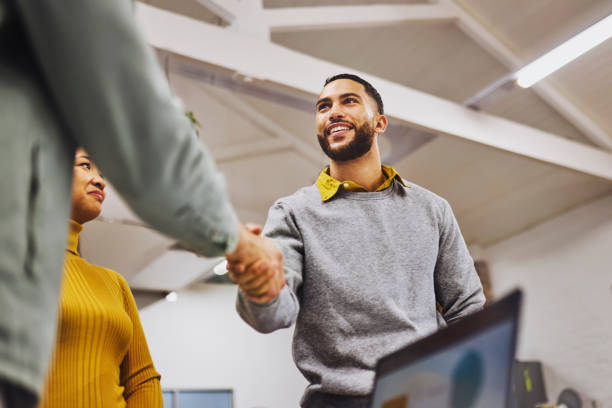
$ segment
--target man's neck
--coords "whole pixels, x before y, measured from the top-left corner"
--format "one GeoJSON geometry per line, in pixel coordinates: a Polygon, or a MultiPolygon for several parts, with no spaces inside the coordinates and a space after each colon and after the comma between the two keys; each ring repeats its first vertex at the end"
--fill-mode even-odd
{"type": "Polygon", "coordinates": [[[342,181],[350,180],[364,187],[371,192],[376,190],[384,181],[386,177],[382,171],[380,157],[377,144],[375,143],[370,151],[364,155],[354,160],[344,162],[330,161],[330,176],[337,180],[342,181]]]}

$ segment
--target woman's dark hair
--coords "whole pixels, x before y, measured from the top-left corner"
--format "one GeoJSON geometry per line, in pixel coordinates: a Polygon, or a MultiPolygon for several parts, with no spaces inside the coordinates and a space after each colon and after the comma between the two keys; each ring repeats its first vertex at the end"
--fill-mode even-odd
{"type": "Polygon", "coordinates": [[[384,114],[384,108],[382,99],[380,95],[376,89],[368,82],[362,78],[356,75],[347,73],[342,73],[327,78],[325,82],[324,86],[328,85],[329,83],[339,79],[348,79],[359,83],[363,85],[367,93],[372,97],[373,97],[377,104],[379,114],[384,114]]]}

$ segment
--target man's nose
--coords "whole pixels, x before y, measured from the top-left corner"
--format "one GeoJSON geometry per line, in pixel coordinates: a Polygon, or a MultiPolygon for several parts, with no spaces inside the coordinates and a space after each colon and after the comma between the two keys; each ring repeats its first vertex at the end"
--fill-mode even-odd
{"type": "Polygon", "coordinates": [[[345,117],[344,116],[344,114],[341,108],[338,104],[333,104],[330,110],[330,118],[331,120],[341,118],[345,117]]]}

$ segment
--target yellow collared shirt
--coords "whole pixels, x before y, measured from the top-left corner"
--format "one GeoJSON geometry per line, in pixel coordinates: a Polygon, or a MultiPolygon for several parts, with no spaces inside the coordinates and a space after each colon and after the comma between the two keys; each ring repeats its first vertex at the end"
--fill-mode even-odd
{"type": "MultiPolygon", "coordinates": [[[[316,184],[320,193],[322,201],[327,201],[335,195],[341,187],[347,191],[360,192],[367,192],[368,190],[364,187],[350,180],[338,181],[329,175],[329,165],[320,173],[316,181],[316,184]]],[[[394,168],[390,166],[382,165],[381,168],[383,173],[386,177],[386,180],[374,191],[380,191],[384,190],[390,186],[393,179],[396,178],[403,186],[408,187],[394,168]]]]}

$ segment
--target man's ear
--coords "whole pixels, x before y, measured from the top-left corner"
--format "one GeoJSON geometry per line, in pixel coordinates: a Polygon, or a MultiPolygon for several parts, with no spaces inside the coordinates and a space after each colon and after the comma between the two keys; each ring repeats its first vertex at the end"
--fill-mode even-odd
{"type": "Polygon", "coordinates": [[[374,131],[378,134],[380,134],[384,133],[387,127],[388,123],[386,116],[383,114],[378,114],[376,118],[375,127],[374,131]]]}

